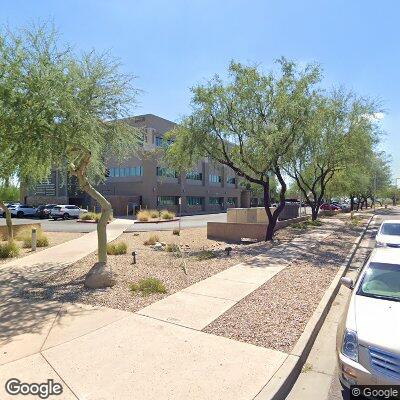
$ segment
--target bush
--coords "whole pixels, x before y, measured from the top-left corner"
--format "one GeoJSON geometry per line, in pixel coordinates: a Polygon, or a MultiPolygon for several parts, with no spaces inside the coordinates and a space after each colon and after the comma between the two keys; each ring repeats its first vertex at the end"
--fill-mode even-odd
{"type": "Polygon", "coordinates": [[[179,246],[177,244],[173,243],[174,244],[167,244],[165,248],[165,251],[168,252],[179,252],[180,250],[179,246]]]}
{"type": "Polygon", "coordinates": [[[208,250],[204,250],[199,253],[198,252],[197,258],[199,261],[211,259],[216,257],[215,253],[212,251],[208,250]]]}
{"type": "Polygon", "coordinates": [[[130,284],[130,289],[133,294],[134,294],[141,291],[142,295],[146,296],[153,293],[166,293],[167,291],[165,286],[162,281],[156,278],[144,278],[139,281],[138,284],[133,284],[135,283],[130,284]]]}
{"type": "Polygon", "coordinates": [[[176,235],[179,236],[180,234],[180,230],[178,229],[174,229],[172,233],[174,234],[172,235],[176,235]]]}
{"type": "Polygon", "coordinates": [[[154,219],[155,218],[159,218],[160,213],[159,212],[158,210],[149,210],[149,213],[150,217],[154,219]]]}
{"type": "Polygon", "coordinates": [[[13,241],[14,242],[9,242],[2,244],[0,242],[0,258],[9,258],[18,256],[20,252],[20,249],[17,244],[13,241]]]}
{"type": "Polygon", "coordinates": [[[174,218],[175,217],[175,213],[172,212],[167,210],[162,210],[161,213],[161,218],[166,220],[170,220],[174,218]]]}
{"type": "Polygon", "coordinates": [[[150,218],[150,214],[148,210],[142,210],[137,213],[137,219],[140,221],[145,222],[149,220],[150,218]]]}
{"type": "Polygon", "coordinates": [[[119,242],[115,243],[111,243],[107,244],[107,254],[110,255],[119,255],[126,254],[127,252],[127,244],[124,242],[119,242]]]}
{"type": "Polygon", "coordinates": [[[80,217],[81,220],[93,220],[97,222],[98,222],[101,216],[101,213],[89,212],[82,214],[80,217]]]}
{"type": "Polygon", "coordinates": [[[299,229],[306,229],[310,227],[322,226],[322,222],[319,220],[311,221],[313,220],[307,220],[302,222],[296,223],[291,225],[292,228],[299,229]]]}
{"type": "MultiPolygon", "coordinates": [[[[19,240],[23,242],[23,247],[26,248],[31,248],[32,244],[32,232],[31,228],[27,228],[20,231],[16,236],[16,240],[19,240]]],[[[45,247],[49,246],[49,240],[47,236],[41,229],[37,229],[37,244],[36,242],[37,247],[45,247]]]]}
{"type": "Polygon", "coordinates": [[[148,239],[144,241],[144,245],[153,245],[157,242],[159,242],[159,236],[155,234],[152,234],[148,239]]]}

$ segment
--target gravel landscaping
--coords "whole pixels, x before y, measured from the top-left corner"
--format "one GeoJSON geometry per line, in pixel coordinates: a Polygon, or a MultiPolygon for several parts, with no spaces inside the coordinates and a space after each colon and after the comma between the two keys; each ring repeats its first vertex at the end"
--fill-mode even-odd
{"type": "MultiPolygon", "coordinates": [[[[147,232],[137,233],[125,233],[112,243],[123,242],[128,244],[127,254],[123,255],[108,256],[108,263],[116,276],[116,285],[111,288],[91,290],[84,287],[84,278],[86,274],[96,261],[96,255],[92,253],[73,265],[55,273],[41,273],[40,280],[31,281],[31,287],[40,287],[47,298],[63,301],[75,301],[89,304],[105,306],[134,312],[158,300],[206,278],[231,266],[239,263],[257,255],[265,253],[273,245],[269,243],[257,243],[237,245],[229,245],[233,249],[229,257],[224,250],[228,245],[225,243],[206,239],[206,228],[183,229],[180,236],[173,235],[170,231],[147,232]],[[130,284],[136,284],[141,278],[157,278],[162,281],[167,289],[167,293],[156,293],[145,296],[139,293],[131,293],[130,284]],[[160,241],[170,245],[177,244],[182,250],[183,258],[173,252],[159,251],[143,244],[155,233],[160,241]],[[131,251],[137,251],[137,264],[133,265],[131,251]],[[211,253],[214,258],[207,258],[211,253]]],[[[287,228],[277,232],[274,245],[278,245],[289,241],[301,233],[296,230],[287,228]]]]}
{"type": "Polygon", "coordinates": [[[340,266],[344,261],[354,241],[366,223],[366,219],[362,218],[356,226],[348,223],[348,216],[342,216],[331,220],[337,226],[337,230],[321,243],[302,254],[287,267],[255,291],[250,294],[217,319],[204,329],[205,332],[218,335],[245,342],[286,352],[290,351],[296,343],[326,290],[330,285],[340,266]]]}
{"type": "MultiPolygon", "coordinates": [[[[77,238],[83,235],[83,233],[67,232],[43,232],[48,237],[49,241],[49,246],[45,247],[37,247],[36,253],[50,247],[58,245],[63,243],[77,238]]],[[[14,240],[20,248],[20,252],[19,256],[12,258],[0,258],[0,265],[7,263],[18,258],[23,257],[27,255],[32,254],[31,248],[23,248],[23,242],[18,240],[14,240]]],[[[0,241],[0,244],[8,243],[5,241],[0,241]]]]}

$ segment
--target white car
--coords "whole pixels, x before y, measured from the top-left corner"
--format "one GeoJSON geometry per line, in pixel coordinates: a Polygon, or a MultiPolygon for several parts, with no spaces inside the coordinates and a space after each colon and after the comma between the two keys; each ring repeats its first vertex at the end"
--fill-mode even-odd
{"type": "Polygon", "coordinates": [[[376,238],[376,247],[391,247],[400,248],[400,220],[385,220],[381,225],[378,231],[376,238]]]}
{"type": "Polygon", "coordinates": [[[50,212],[50,217],[55,220],[62,218],[62,219],[79,218],[80,214],[89,212],[85,209],[81,209],[80,207],[73,205],[58,205],[54,207],[53,207],[50,212]]]}
{"type": "MultiPolygon", "coordinates": [[[[14,205],[8,206],[9,209],[12,217],[16,217],[21,218],[25,216],[34,216],[36,212],[36,208],[32,206],[30,206],[23,204],[18,204],[14,205]]],[[[5,217],[5,213],[3,213],[4,218],[5,217]]]]}
{"type": "Polygon", "coordinates": [[[337,346],[339,369],[339,378],[343,385],[348,388],[352,385],[400,385],[400,253],[398,249],[384,248],[376,248],[372,253],[355,284],[350,278],[342,278],[342,283],[353,290],[348,306],[343,319],[338,329],[337,346]]]}

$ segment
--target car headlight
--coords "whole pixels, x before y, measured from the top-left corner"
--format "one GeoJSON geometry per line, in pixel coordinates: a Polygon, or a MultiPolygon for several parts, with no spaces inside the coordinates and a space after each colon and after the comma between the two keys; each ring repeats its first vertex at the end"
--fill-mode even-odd
{"type": "Polygon", "coordinates": [[[352,330],[346,329],[344,335],[342,347],[342,354],[354,361],[358,362],[358,341],[357,334],[356,332],[352,330]]]}
{"type": "Polygon", "coordinates": [[[384,242],[376,241],[376,247],[387,247],[387,244],[384,242]]]}

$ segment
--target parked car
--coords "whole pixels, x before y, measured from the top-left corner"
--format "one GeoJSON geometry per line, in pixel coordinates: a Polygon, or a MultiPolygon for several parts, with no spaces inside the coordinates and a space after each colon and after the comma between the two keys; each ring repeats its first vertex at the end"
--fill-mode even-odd
{"type": "MultiPolygon", "coordinates": [[[[12,217],[16,217],[21,218],[27,216],[34,216],[36,211],[35,207],[23,204],[18,204],[14,205],[8,205],[7,207],[10,211],[12,217]]],[[[5,212],[2,213],[3,217],[5,217],[5,212]]]]}
{"type": "Polygon", "coordinates": [[[381,225],[376,236],[376,247],[393,247],[400,248],[400,220],[385,220],[381,225]]]}
{"type": "Polygon", "coordinates": [[[341,207],[332,203],[324,203],[320,206],[320,210],[327,211],[337,211],[341,210],[341,207]]]}
{"type": "Polygon", "coordinates": [[[89,212],[85,209],[81,209],[80,207],[73,205],[55,205],[50,211],[50,217],[54,219],[54,220],[61,219],[79,218],[79,214],[89,212]]]}
{"type": "Polygon", "coordinates": [[[339,207],[340,209],[346,211],[344,210],[348,210],[350,209],[350,205],[348,203],[340,202],[332,202],[331,205],[334,205],[339,207]]]}
{"type": "Polygon", "coordinates": [[[400,384],[400,261],[398,249],[378,248],[373,250],[372,254],[362,270],[355,284],[350,278],[342,278],[342,283],[353,291],[346,311],[338,329],[337,346],[339,369],[339,378],[343,385],[348,388],[352,385],[389,385],[400,384]]]}
{"type": "Polygon", "coordinates": [[[54,204],[48,204],[46,205],[41,205],[37,207],[36,212],[36,216],[42,219],[45,218],[49,218],[51,209],[58,205],[54,204]]]}

